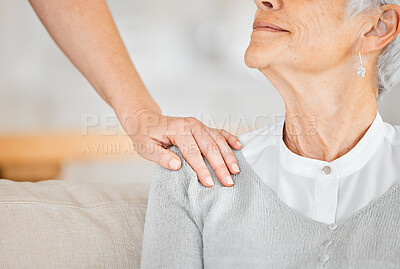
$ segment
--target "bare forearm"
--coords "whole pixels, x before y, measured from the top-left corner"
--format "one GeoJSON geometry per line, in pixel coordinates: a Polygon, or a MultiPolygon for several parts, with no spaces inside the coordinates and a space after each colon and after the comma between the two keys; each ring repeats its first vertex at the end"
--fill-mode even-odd
{"type": "Polygon", "coordinates": [[[120,119],[133,115],[138,110],[148,110],[161,113],[159,108],[146,89],[131,60],[119,34],[105,0],[30,0],[31,5],[52,37],[61,49],[71,61],[81,72],[105,101],[114,108],[120,119]]]}
{"type": "Polygon", "coordinates": [[[34,9],[52,37],[61,49],[71,61],[81,72],[107,103],[112,106],[125,130],[130,137],[136,150],[142,157],[155,162],[168,169],[178,170],[181,164],[181,158],[167,148],[172,145],[177,145],[198,175],[199,179],[204,185],[209,187],[213,185],[212,178],[201,155],[204,154],[211,164],[222,184],[226,186],[232,186],[233,182],[229,172],[238,173],[239,169],[234,155],[228,144],[237,149],[241,147],[236,137],[223,130],[209,128],[193,118],[180,118],[163,116],[159,107],[150,95],[134,67],[115,25],[105,0],[29,0],[34,9]]]}

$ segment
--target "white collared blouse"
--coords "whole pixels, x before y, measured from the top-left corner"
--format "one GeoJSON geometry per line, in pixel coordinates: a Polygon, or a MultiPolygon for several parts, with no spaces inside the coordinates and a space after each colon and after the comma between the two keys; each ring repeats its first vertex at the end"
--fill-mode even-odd
{"type": "Polygon", "coordinates": [[[282,138],[284,119],[267,126],[239,136],[239,139],[243,145],[242,151],[246,160],[261,179],[289,206],[301,212],[314,220],[328,224],[343,220],[360,210],[369,203],[382,195],[392,186],[400,183],[400,126],[393,126],[383,121],[378,110],[376,117],[360,141],[349,152],[332,162],[328,162],[309,158],[298,155],[288,149],[282,138]]]}

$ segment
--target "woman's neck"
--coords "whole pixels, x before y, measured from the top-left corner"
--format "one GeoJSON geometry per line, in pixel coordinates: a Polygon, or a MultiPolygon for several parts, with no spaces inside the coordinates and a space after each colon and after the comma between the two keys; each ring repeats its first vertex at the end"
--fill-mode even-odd
{"type": "Polygon", "coordinates": [[[365,91],[363,96],[355,96],[336,99],[337,103],[333,100],[315,100],[310,104],[295,102],[285,102],[286,108],[286,115],[285,119],[283,140],[288,148],[293,152],[302,156],[330,162],[342,156],[351,150],[359,141],[364,135],[375,118],[377,109],[375,95],[365,91]]]}
{"type": "Polygon", "coordinates": [[[363,136],[375,118],[377,110],[376,98],[377,94],[377,83],[373,75],[375,70],[367,69],[367,76],[362,79],[358,77],[355,71],[356,65],[343,63],[341,66],[323,71],[317,74],[303,73],[291,70],[271,70],[272,68],[261,70],[278,90],[282,97],[286,108],[286,113],[283,139],[287,147],[293,152],[302,156],[325,161],[333,161],[351,150],[363,136]]]}

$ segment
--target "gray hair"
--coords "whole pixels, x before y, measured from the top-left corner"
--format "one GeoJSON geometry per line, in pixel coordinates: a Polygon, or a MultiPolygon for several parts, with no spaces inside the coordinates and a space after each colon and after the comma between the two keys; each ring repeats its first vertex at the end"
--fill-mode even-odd
{"type": "MultiPolygon", "coordinates": [[[[395,39],[384,48],[382,53],[379,57],[378,62],[378,72],[377,70],[379,88],[378,89],[378,100],[380,100],[383,96],[389,92],[396,83],[400,81],[400,34],[395,39]]],[[[390,4],[395,4],[400,5],[400,0],[348,0],[345,14],[347,22],[354,16],[368,10],[373,9],[379,9],[381,5],[390,4]]]]}

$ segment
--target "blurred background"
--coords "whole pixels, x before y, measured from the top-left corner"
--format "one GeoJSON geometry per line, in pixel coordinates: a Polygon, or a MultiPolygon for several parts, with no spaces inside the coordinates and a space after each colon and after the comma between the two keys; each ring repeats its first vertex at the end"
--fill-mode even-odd
{"type": "MultiPolygon", "coordinates": [[[[53,178],[73,180],[92,180],[112,182],[149,180],[154,165],[137,156],[132,148],[128,137],[124,135],[111,108],[102,100],[53,42],[27,1],[0,0],[0,115],[0,178],[8,178],[16,180],[39,180],[53,178]]],[[[136,67],[151,94],[160,105],[164,114],[172,116],[193,116],[213,127],[224,128],[237,135],[259,128],[275,120],[276,116],[284,116],[284,106],[278,93],[261,73],[246,67],[243,60],[245,50],[249,42],[255,7],[252,0],[208,0],[196,1],[176,0],[164,1],[110,0],[108,3],[118,28],[136,67]]],[[[400,124],[400,85],[379,103],[379,110],[384,120],[393,124],[400,124]]]]}

